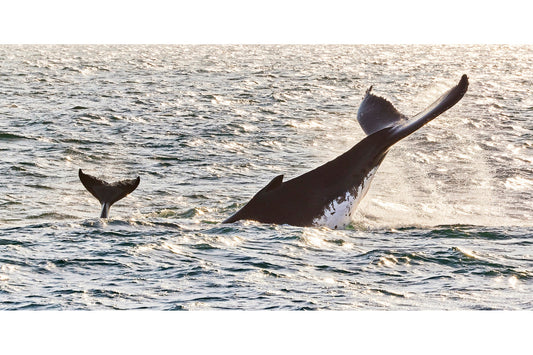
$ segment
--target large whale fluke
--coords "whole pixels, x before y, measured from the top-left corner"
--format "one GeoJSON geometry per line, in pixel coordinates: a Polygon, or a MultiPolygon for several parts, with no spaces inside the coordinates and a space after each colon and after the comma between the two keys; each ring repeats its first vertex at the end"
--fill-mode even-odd
{"type": "Polygon", "coordinates": [[[79,176],[80,180],[84,186],[94,197],[98,199],[102,206],[102,210],[100,218],[108,218],[110,207],[116,202],[123,198],[136,189],[140,182],[140,176],[134,179],[124,180],[112,183],[107,182],[87,174],[83,173],[82,169],[79,169],[79,176]]]}
{"type": "Polygon", "coordinates": [[[265,187],[255,194],[249,202],[233,215],[222,223],[231,223],[243,219],[254,220],[265,223],[284,224],[299,226],[319,226],[323,225],[333,228],[344,227],[350,223],[353,212],[368,190],[373,177],[378,168],[392,146],[456,104],[465,94],[469,85],[467,76],[463,75],[458,84],[445,93],[426,109],[411,118],[401,113],[388,101],[371,93],[372,87],[368,89],[358,111],[357,118],[367,136],[348,151],[331,161],[291,180],[283,182],[283,175],[276,177],[265,187]]]}
{"type": "Polygon", "coordinates": [[[436,100],[424,110],[413,117],[409,118],[396,110],[396,108],[387,100],[371,93],[372,86],[367,90],[358,110],[357,117],[359,123],[364,132],[368,135],[389,127],[396,127],[397,132],[403,131],[404,137],[415,131],[453,106],[463,97],[467,90],[469,84],[467,75],[463,75],[457,85],[449,90],[436,100]]]}

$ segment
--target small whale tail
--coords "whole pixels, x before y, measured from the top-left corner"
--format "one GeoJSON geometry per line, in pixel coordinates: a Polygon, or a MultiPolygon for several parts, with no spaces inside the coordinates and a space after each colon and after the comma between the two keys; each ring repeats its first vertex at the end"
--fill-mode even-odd
{"type": "Polygon", "coordinates": [[[92,176],[84,173],[80,168],[79,171],[79,176],[80,180],[84,186],[94,197],[98,199],[102,206],[102,210],[100,218],[108,218],[110,207],[116,202],[123,198],[136,189],[140,182],[140,176],[134,179],[124,180],[112,183],[107,182],[92,176]]]}

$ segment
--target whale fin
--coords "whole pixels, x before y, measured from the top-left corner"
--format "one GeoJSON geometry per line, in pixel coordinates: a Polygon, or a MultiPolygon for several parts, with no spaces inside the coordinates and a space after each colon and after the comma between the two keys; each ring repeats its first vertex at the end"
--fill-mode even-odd
{"type": "Polygon", "coordinates": [[[273,190],[280,186],[283,182],[284,175],[278,175],[267,184],[264,188],[259,191],[259,193],[268,191],[273,190]]]}
{"type": "Polygon", "coordinates": [[[281,186],[283,182],[284,175],[278,175],[269,182],[265,187],[258,191],[246,205],[238,211],[228,218],[221,223],[232,223],[241,219],[247,219],[248,217],[247,213],[247,209],[256,202],[258,198],[261,199],[262,195],[266,193],[274,190],[281,186]]]}
{"type": "Polygon", "coordinates": [[[424,110],[413,117],[392,129],[392,134],[399,140],[404,138],[449,109],[462,99],[468,89],[469,83],[467,75],[464,74],[457,85],[446,92],[424,110]]]}
{"type": "Polygon", "coordinates": [[[366,91],[366,94],[358,110],[357,119],[361,127],[366,134],[369,135],[385,128],[395,126],[403,122],[407,121],[407,116],[402,114],[387,100],[381,97],[371,94],[372,86],[366,91]]]}
{"type": "Polygon", "coordinates": [[[84,173],[80,168],[79,171],[79,176],[80,180],[84,186],[94,197],[98,199],[102,206],[101,218],[107,218],[109,213],[109,208],[116,202],[123,198],[136,189],[140,182],[140,176],[135,179],[124,180],[112,183],[107,182],[92,176],[84,173]]]}

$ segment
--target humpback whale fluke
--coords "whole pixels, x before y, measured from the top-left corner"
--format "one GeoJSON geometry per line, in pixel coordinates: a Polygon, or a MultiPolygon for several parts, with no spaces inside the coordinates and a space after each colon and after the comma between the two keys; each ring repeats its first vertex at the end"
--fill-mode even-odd
{"type": "Polygon", "coordinates": [[[136,189],[140,182],[140,176],[134,179],[124,180],[112,183],[107,182],[87,174],[83,173],[82,169],[79,169],[79,178],[84,186],[94,197],[98,199],[102,206],[102,210],[100,218],[108,218],[110,207],[116,202],[123,198],[136,189]]]}
{"type": "Polygon", "coordinates": [[[372,87],[368,89],[358,111],[357,118],[367,136],[349,150],[335,159],[315,169],[283,183],[283,175],[278,176],[262,189],[243,207],[222,223],[231,223],[242,219],[255,220],[263,223],[286,224],[298,226],[316,226],[323,225],[333,228],[343,227],[351,222],[351,217],[357,206],[366,193],[376,171],[392,146],[453,106],[463,97],[468,88],[468,78],[464,74],[457,85],[449,90],[423,111],[411,118],[398,112],[390,102],[371,93],[372,87]]]}

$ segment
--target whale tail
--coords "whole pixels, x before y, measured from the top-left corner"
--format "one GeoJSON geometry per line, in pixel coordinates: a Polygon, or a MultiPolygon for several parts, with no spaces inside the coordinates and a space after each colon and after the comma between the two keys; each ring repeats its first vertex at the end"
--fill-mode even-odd
{"type": "Polygon", "coordinates": [[[116,202],[123,198],[136,189],[140,182],[140,176],[134,179],[124,180],[112,183],[107,182],[92,176],[84,173],[80,168],[79,171],[79,176],[80,180],[84,186],[94,197],[98,199],[102,206],[102,210],[100,218],[108,218],[110,207],[116,202]]]}
{"type": "Polygon", "coordinates": [[[391,103],[385,99],[374,95],[371,92],[372,86],[368,89],[358,111],[357,118],[360,125],[366,134],[370,135],[376,132],[389,127],[393,127],[392,133],[400,140],[415,131],[453,106],[463,97],[467,90],[469,84],[467,75],[463,75],[457,85],[449,90],[440,97],[423,111],[411,118],[409,118],[397,111],[391,103]]]}

